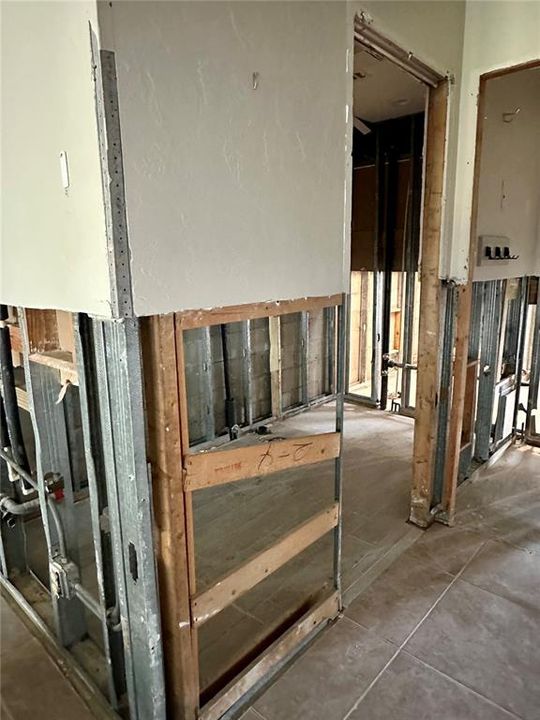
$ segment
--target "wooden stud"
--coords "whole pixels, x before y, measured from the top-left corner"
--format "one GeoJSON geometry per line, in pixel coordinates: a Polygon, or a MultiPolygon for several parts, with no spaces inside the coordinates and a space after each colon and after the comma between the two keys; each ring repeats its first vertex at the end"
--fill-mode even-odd
{"type": "Polygon", "coordinates": [[[22,354],[23,350],[23,346],[20,328],[18,325],[9,324],[9,331],[11,344],[11,348],[12,352],[22,354]]]}
{"type": "MultiPolygon", "coordinates": [[[[456,329],[455,356],[453,371],[453,385],[444,476],[443,498],[442,507],[437,519],[445,524],[453,525],[454,521],[464,417],[464,409],[467,390],[467,381],[469,361],[468,352],[473,289],[473,280],[477,249],[476,230],[478,211],[478,190],[480,171],[485,99],[485,79],[481,79],[478,100],[473,190],[468,265],[468,281],[459,294],[458,299],[456,329]]],[[[474,377],[474,391],[476,394],[476,371],[474,377]]],[[[474,417],[467,421],[473,423],[474,417]]]]}
{"type": "Polygon", "coordinates": [[[477,383],[479,364],[479,360],[467,363],[465,392],[461,438],[461,447],[472,442],[474,427],[474,422],[475,416],[477,383]]]}
{"type": "Polygon", "coordinates": [[[207,309],[187,310],[176,314],[179,325],[183,329],[189,329],[212,325],[239,322],[250,319],[279,316],[285,314],[306,311],[315,311],[325,307],[341,305],[342,299],[342,294],[335,295],[256,303],[207,309]]]}
{"type": "Polygon", "coordinates": [[[272,413],[273,417],[278,418],[282,416],[282,379],[281,364],[282,360],[281,353],[281,318],[277,316],[268,318],[269,326],[269,337],[270,351],[269,356],[271,401],[272,413]]]}
{"type": "Polygon", "coordinates": [[[439,520],[443,519],[448,524],[453,524],[453,509],[455,505],[457,486],[457,476],[462,442],[463,410],[466,391],[466,384],[468,364],[468,349],[470,317],[472,296],[472,287],[464,286],[458,289],[455,347],[455,357],[453,371],[453,383],[444,474],[445,475],[443,493],[442,511],[439,515],[439,520]],[[455,473],[456,477],[456,482],[449,480],[455,473]],[[448,514],[450,507],[452,511],[448,514]]]}
{"type": "Polygon", "coordinates": [[[419,338],[418,343],[418,369],[413,458],[413,474],[410,521],[425,528],[432,521],[431,505],[434,457],[437,434],[437,411],[439,372],[438,362],[440,339],[440,288],[439,269],[446,130],[448,81],[444,81],[429,93],[427,124],[423,229],[420,276],[421,280],[419,338]]]}
{"type": "Polygon", "coordinates": [[[71,353],[60,350],[47,352],[33,353],[29,355],[29,360],[36,363],[58,370],[60,374],[60,380],[61,384],[68,382],[78,386],[78,374],[76,365],[73,361],[71,353]]]}
{"type": "Polygon", "coordinates": [[[73,322],[73,313],[56,310],[56,320],[57,324],[59,348],[70,353],[74,359],[75,356],[75,348],[73,322]]]}
{"type": "MultiPolygon", "coordinates": [[[[186,380],[183,330],[178,321],[179,316],[175,315],[176,360],[180,419],[180,429],[182,444],[183,456],[189,453],[189,424],[186,380]]],[[[185,492],[184,498],[186,515],[187,533],[188,566],[189,570],[191,594],[196,592],[196,571],[194,537],[194,523],[192,497],[192,493],[184,488],[185,492]]],[[[196,638],[194,634],[194,640],[197,657],[198,653],[196,638]]]]}
{"type": "Polygon", "coordinates": [[[232,449],[189,454],[184,457],[185,471],[184,488],[191,491],[269,474],[289,469],[333,459],[339,456],[340,446],[340,433],[332,432],[270,441],[232,449]]]}
{"type": "Polygon", "coordinates": [[[336,616],[339,611],[339,599],[337,593],[320,603],[313,609],[309,611],[292,627],[274,643],[270,647],[265,653],[253,662],[241,676],[230,684],[201,710],[200,720],[218,720],[251,689],[291,655],[298,646],[318,628],[336,616]]]}
{"type": "Polygon", "coordinates": [[[210,588],[192,599],[192,610],[194,625],[202,624],[230,605],[256,585],[302,552],[336,526],[338,522],[339,504],[335,504],[316,515],[294,529],[271,547],[259,553],[231,573],[221,578],[210,588]]]}
{"type": "Polygon", "coordinates": [[[50,310],[25,309],[28,332],[29,348],[32,353],[36,353],[54,351],[60,349],[56,311],[50,310]]]}
{"type": "Polygon", "coordinates": [[[197,716],[199,700],[198,659],[191,626],[189,568],[187,537],[190,531],[187,525],[185,498],[182,486],[182,437],[179,400],[180,396],[177,372],[177,354],[174,315],[148,317],[141,320],[141,344],[143,355],[146,409],[148,432],[148,457],[151,464],[158,568],[168,702],[168,717],[177,720],[194,720],[197,716]]]}

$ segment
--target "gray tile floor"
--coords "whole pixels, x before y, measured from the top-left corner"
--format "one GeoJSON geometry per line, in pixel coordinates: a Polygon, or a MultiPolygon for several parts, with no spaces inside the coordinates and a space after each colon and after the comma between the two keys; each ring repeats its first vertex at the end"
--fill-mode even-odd
{"type": "MultiPolygon", "coordinates": [[[[343,528],[342,576],[344,593],[347,600],[355,596],[391,564],[403,549],[422,536],[422,531],[407,523],[411,477],[411,455],[414,425],[413,419],[347,404],[344,431],[343,528]]],[[[269,546],[293,528],[332,503],[334,499],[334,462],[328,462],[275,473],[269,482],[263,477],[216,487],[194,495],[194,511],[197,587],[201,591],[214,585],[223,574],[238,567],[255,553],[269,546]]],[[[264,643],[283,623],[320,592],[329,591],[333,584],[333,536],[329,533],[199,629],[201,686],[205,688],[218,681],[259,642],[264,643]]],[[[287,437],[332,431],[335,425],[335,407],[331,404],[325,404],[269,425],[272,437],[287,437]]],[[[257,438],[245,435],[237,443],[252,444],[257,438]]]]}
{"type": "MultiPolygon", "coordinates": [[[[434,525],[348,606],[342,618],[324,631],[306,652],[276,680],[245,714],[242,720],[501,720],[505,718],[540,720],[540,504],[540,449],[511,449],[495,466],[481,470],[475,482],[461,488],[456,528],[434,525]]],[[[6,603],[0,599],[1,655],[1,717],[10,720],[32,718],[64,720],[91,718],[90,712],[40,644],[6,603]]]]}
{"type": "Polygon", "coordinates": [[[254,703],[244,720],[502,720],[506,718],[540,720],[540,451],[528,448],[510,450],[498,465],[482,470],[476,481],[462,488],[456,528],[432,527],[346,609],[343,617],[323,632],[310,648],[254,703]]]}
{"type": "Polygon", "coordinates": [[[0,685],[0,717],[4,720],[73,720],[92,720],[94,716],[52,659],[44,647],[26,626],[4,598],[0,595],[0,629],[1,662],[0,685]]]}

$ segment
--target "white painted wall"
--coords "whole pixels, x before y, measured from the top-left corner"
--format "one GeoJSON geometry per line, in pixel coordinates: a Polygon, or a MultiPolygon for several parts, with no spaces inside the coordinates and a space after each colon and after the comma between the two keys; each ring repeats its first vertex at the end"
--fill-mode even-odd
{"type": "Polygon", "coordinates": [[[183,309],[330,294],[343,291],[348,284],[349,226],[345,197],[350,151],[350,124],[345,108],[352,94],[351,73],[346,71],[347,52],[352,42],[352,27],[348,27],[345,3],[333,2],[142,2],[103,3],[99,8],[102,46],[116,53],[135,311],[140,315],[183,309]],[[254,88],[253,73],[259,74],[254,88]]]}
{"type": "Polygon", "coordinates": [[[475,152],[477,101],[480,75],[493,70],[500,69],[540,58],[540,3],[517,0],[502,1],[474,0],[467,3],[466,10],[462,81],[459,117],[459,138],[457,152],[457,181],[455,195],[452,242],[448,247],[446,262],[449,276],[462,283],[467,279],[475,152]]]}
{"type": "Polygon", "coordinates": [[[2,151],[1,168],[2,194],[0,250],[0,300],[8,304],[86,311],[103,316],[110,315],[110,298],[100,164],[95,114],[88,23],[97,24],[97,10],[94,2],[2,2],[2,151]],[[62,185],[59,156],[62,151],[68,152],[70,186],[66,194],[62,185]]]}
{"type": "Polygon", "coordinates": [[[519,256],[518,260],[502,264],[492,261],[485,261],[475,268],[475,280],[487,280],[532,274],[535,269],[539,244],[538,227],[540,204],[540,67],[509,74],[488,80],[486,84],[479,186],[478,217],[476,235],[500,235],[509,237],[511,251],[519,256]],[[504,122],[503,113],[513,112],[517,107],[520,111],[511,122],[504,122]]]}

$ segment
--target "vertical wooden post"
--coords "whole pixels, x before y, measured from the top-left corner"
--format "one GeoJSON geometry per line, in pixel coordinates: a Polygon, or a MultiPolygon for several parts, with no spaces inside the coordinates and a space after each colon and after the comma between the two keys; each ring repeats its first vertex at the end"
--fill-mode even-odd
{"type": "Polygon", "coordinates": [[[463,422],[463,412],[466,390],[470,319],[472,295],[472,286],[469,282],[467,285],[460,287],[458,292],[455,349],[452,395],[444,473],[444,480],[442,508],[437,516],[438,520],[450,525],[454,523],[454,515],[463,422]]]}
{"type": "Polygon", "coordinates": [[[440,247],[446,131],[448,80],[430,91],[428,107],[426,149],[424,207],[420,277],[421,281],[417,392],[416,403],[410,521],[422,527],[428,526],[432,520],[431,510],[434,458],[437,434],[437,412],[439,369],[440,327],[440,298],[441,282],[439,276],[440,247]]]}
{"type": "Polygon", "coordinates": [[[191,623],[188,540],[188,520],[183,485],[182,463],[183,437],[181,425],[180,401],[175,324],[174,315],[146,317],[141,322],[141,330],[145,383],[146,410],[148,433],[148,457],[151,464],[161,611],[166,672],[168,717],[177,720],[193,720],[197,717],[199,700],[198,675],[198,661],[191,623]]]}
{"type": "MultiPolygon", "coordinates": [[[[184,344],[184,332],[175,314],[176,352],[176,362],[178,385],[179,410],[183,476],[184,500],[186,523],[186,542],[188,562],[190,597],[194,596],[196,592],[196,575],[194,533],[194,523],[192,497],[192,492],[185,489],[184,477],[185,473],[185,458],[189,451],[189,423],[185,365],[184,344]]],[[[198,660],[198,643],[197,630],[192,630],[192,642],[194,655],[198,660]]]]}
{"type": "Polygon", "coordinates": [[[268,318],[269,324],[270,356],[271,399],[272,409],[272,415],[275,417],[281,417],[282,413],[282,387],[281,364],[281,335],[280,331],[281,325],[281,318],[278,316],[268,318]]]}
{"type": "Polygon", "coordinates": [[[468,282],[459,293],[458,302],[452,400],[445,471],[442,508],[437,520],[453,526],[457,490],[465,398],[467,385],[468,348],[469,342],[474,270],[476,259],[476,230],[478,211],[478,188],[480,171],[484,108],[485,102],[485,79],[481,78],[479,90],[473,191],[468,266],[468,282]]]}

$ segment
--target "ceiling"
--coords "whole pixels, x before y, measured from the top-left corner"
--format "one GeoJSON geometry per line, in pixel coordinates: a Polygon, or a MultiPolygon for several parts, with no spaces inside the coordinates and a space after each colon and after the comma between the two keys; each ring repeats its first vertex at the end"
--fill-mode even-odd
{"type": "Polygon", "coordinates": [[[375,122],[412,114],[423,111],[425,107],[426,86],[390,61],[383,58],[378,59],[356,42],[354,61],[354,116],[368,122],[375,122]]]}

